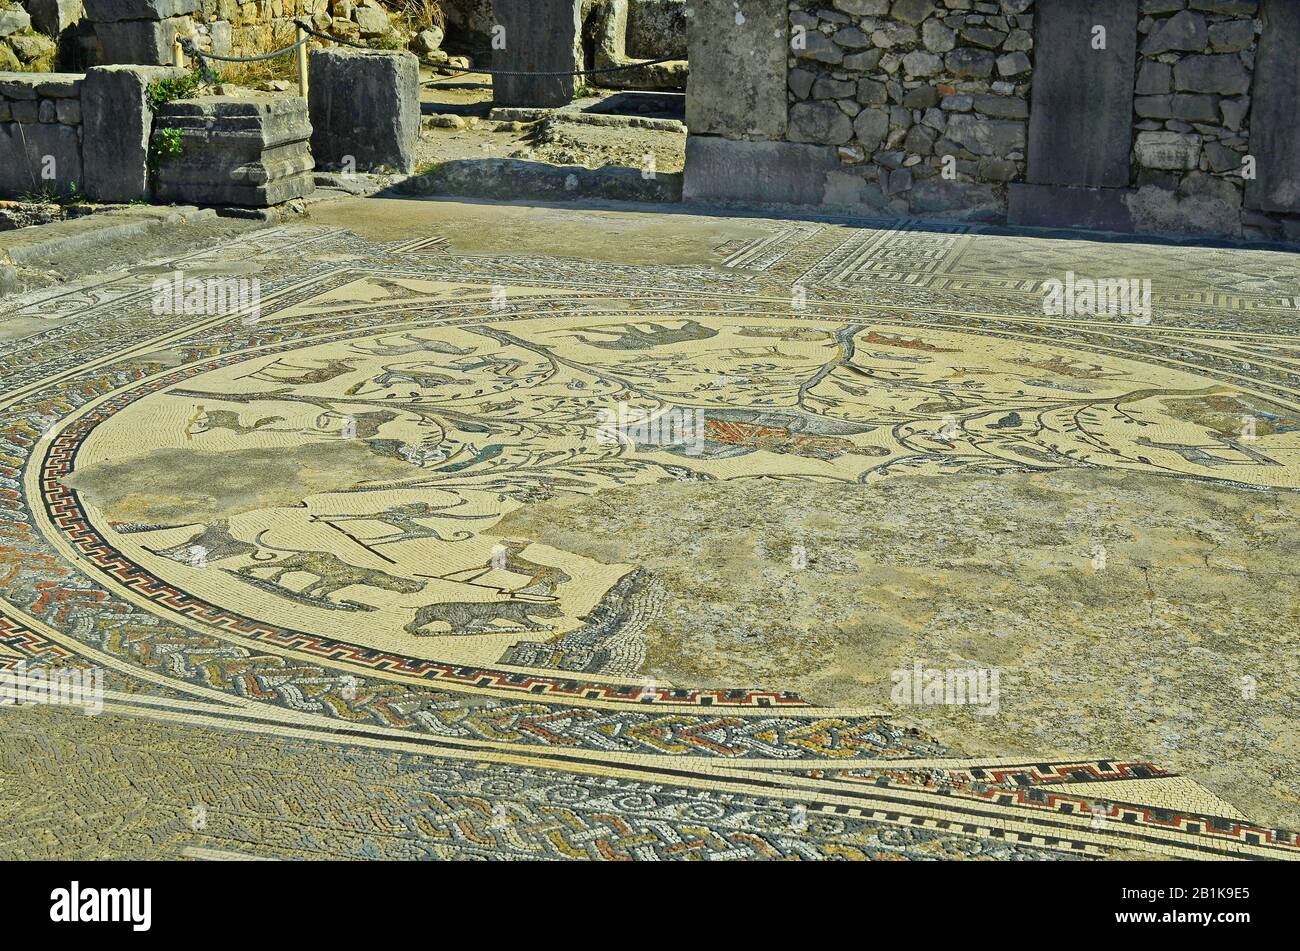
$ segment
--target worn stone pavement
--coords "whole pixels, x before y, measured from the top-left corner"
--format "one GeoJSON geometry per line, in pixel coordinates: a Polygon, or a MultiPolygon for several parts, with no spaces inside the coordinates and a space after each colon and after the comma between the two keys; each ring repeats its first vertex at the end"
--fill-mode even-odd
{"type": "Polygon", "coordinates": [[[10,857],[975,858],[1300,857],[1300,691],[1294,673],[1300,629],[1300,337],[1297,257],[1277,250],[1117,243],[923,226],[620,209],[377,199],[322,202],[295,223],[214,234],[209,247],[156,245],[146,263],[66,262],[67,283],[0,304],[1,662],[106,671],[103,714],[34,705],[0,708],[0,818],[11,830],[0,851],[10,857]],[[1042,283],[1067,276],[1150,280],[1151,314],[1044,315],[1042,283]],[[261,312],[166,312],[153,284],[184,277],[260,280],[261,312]],[[896,682],[916,670],[995,673],[996,690],[975,703],[901,702],[896,682]],[[600,411],[686,414],[701,425],[697,441],[609,440],[600,411]]]}

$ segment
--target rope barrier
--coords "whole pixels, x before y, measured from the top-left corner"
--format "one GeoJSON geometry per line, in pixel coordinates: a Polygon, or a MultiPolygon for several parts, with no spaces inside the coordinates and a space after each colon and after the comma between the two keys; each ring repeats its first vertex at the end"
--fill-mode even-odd
{"type": "Polygon", "coordinates": [[[342,38],[318,31],[308,25],[302,20],[298,19],[293,21],[297,27],[309,35],[343,45],[363,50],[371,51],[375,51],[374,48],[342,38]]]}
{"type": "Polygon", "coordinates": [[[626,71],[676,61],[672,57],[634,63],[629,65],[587,70],[542,72],[493,70],[468,67],[456,67],[445,64],[435,64],[437,68],[455,72],[499,76],[557,77],[598,75],[626,71]]]}
{"type": "Polygon", "coordinates": [[[209,52],[204,52],[198,49],[191,37],[181,37],[178,41],[186,53],[197,60],[209,59],[224,62],[246,63],[269,60],[293,51],[308,42],[306,38],[281,49],[272,52],[249,57],[236,57],[224,56],[209,52]]]}

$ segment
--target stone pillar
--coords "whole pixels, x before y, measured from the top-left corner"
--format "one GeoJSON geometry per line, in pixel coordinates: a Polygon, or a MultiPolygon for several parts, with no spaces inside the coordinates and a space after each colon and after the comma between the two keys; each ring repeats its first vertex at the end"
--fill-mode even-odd
{"type": "Polygon", "coordinates": [[[147,159],[153,116],[147,103],[146,90],[150,83],[161,79],[183,75],[183,71],[173,67],[113,65],[92,68],[87,71],[82,94],[83,134],[83,150],[86,157],[84,191],[90,199],[105,202],[124,202],[150,199],[147,159]]]}
{"type": "Polygon", "coordinates": [[[1126,197],[1129,185],[1137,48],[1138,0],[1093,0],[1087,4],[1069,0],[1039,0],[1035,21],[1035,53],[1028,144],[1027,182],[1010,184],[1008,222],[1021,225],[1081,227],[1126,232],[1134,228],[1126,197]]]}
{"type": "Polygon", "coordinates": [[[309,68],[309,102],[313,131],[312,150],[321,169],[367,172],[385,171],[414,172],[420,125],[419,60],[409,52],[373,52],[340,48],[312,51],[309,68]]]}
{"type": "Polygon", "coordinates": [[[689,77],[687,89],[686,122],[691,134],[717,135],[735,139],[783,140],[787,126],[787,59],[790,54],[787,4],[764,0],[694,0],[687,18],[689,77]]]}
{"type": "MultiPolygon", "coordinates": [[[[569,73],[583,69],[582,36],[582,0],[492,0],[496,26],[504,28],[504,49],[493,49],[492,69],[526,73],[569,73]]],[[[578,80],[572,75],[552,76],[493,76],[494,100],[497,106],[553,107],[563,106],[574,98],[578,80]]]]}
{"type": "Polygon", "coordinates": [[[1095,0],[1084,5],[1071,0],[1040,0],[1036,17],[1038,62],[1034,72],[1029,136],[1028,181],[1036,184],[1123,188],[1129,186],[1138,9],[1138,0],[1095,0]],[[1095,48],[1098,27],[1105,29],[1105,49],[1095,48]]]}
{"type": "Polygon", "coordinates": [[[820,204],[823,198],[827,174],[838,167],[833,147],[786,142],[788,112],[787,73],[790,48],[787,4],[765,0],[695,0],[686,10],[689,74],[685,119],[689,130],[682,194],[688,200],[807,204],[820,204]]]}
{"type": "Polygon", "coordinates": [[[1250,125],[1250,153],[1256,160],[1257,178],[1246,182],[1245,204],[1248,208],[1267,212],[1300,214],[1300,124],[1296,115],[1296,105],[1300,98],[1300,63],[1295,45],[1300,41],[1300,4],[1292,0],[1265,0],[1262,11],[1263,30],[1256,61],[1250,125]]]}

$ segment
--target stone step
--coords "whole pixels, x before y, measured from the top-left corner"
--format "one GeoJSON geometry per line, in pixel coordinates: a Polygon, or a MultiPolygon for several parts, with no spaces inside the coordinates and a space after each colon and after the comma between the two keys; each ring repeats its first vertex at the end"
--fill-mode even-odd
{"type": "Polygon", "coordinates": [[[612,168],[590,169],[578,166],[558,166],[545,163],[512,159],[469,159],[447,161],[403,182],[396,190],[405,194],[426,194],[509,200],[513,199],[558,201],[607,200],[660,203],[681,201],[682,175],[678,173],[659,173],[653,178],[645,178],[639,170],[628,168],[612,168]]]}
{"type": "Polygon", "coordinates": [[[292,95],[272,94],[252,97],[203,97],[171,103],[159,110],[151,137],[156,149],[167,141],[169,128],[180,130],[181,154],[160,159],[155,178],[155,198],[204,205],[231,205],[265,207],[309,195],[314,189],[314,161],[310,149],[311,128],[305,101],[292,95]]]}

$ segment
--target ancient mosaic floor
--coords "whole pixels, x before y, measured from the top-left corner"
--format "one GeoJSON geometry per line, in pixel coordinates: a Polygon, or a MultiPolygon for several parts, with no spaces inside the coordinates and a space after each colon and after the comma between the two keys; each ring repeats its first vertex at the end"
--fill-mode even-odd
{"type": "Polygon", "coordinates": [[[1116,245],[903,228],[372,201],[206,251],[42,293],[0,321],[0,664],[103,668],[108,679],[101,716],[46,705],[0,708],[0,819],[5,857],[728,859],[773,858],[1010,859],[1300,857],[1300,691],[1294,674],[1300,637],[1300,356],[1298,260],[1284,253],[1116,245]],[[1152,319],[1043,317],[1039,285],[1067,274],[1151,279],[1152,319]],[[260,314],[155,314],[153,283],[172,274],[259,278],[260,314]],[[895,703],[893,673],[916,668],[998,670],[996,706],[895,703]],[[690,439],[612,438],[602,421],[619,412],[695,421],[690,439]]]}

